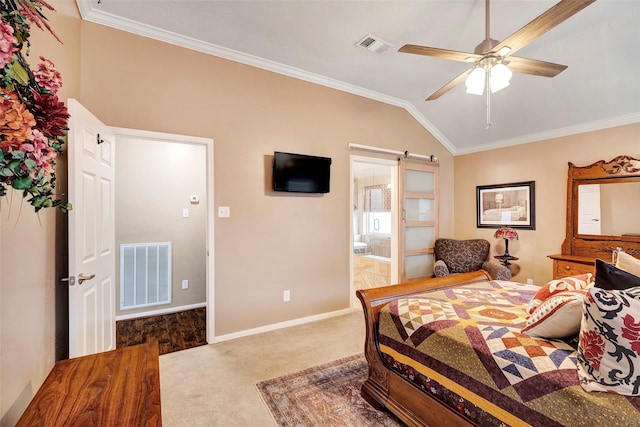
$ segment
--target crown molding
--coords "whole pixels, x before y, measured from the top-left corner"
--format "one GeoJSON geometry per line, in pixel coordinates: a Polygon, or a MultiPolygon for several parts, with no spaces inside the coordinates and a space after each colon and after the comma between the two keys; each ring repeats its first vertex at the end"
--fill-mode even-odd
{"type": "Polygon", "coordinates": [[[506,139],[490,143],[465,148],[457,149],[456,155],[468,154],[513,146],[568,136],[589,132],[632,124],[640,122],[640,112],[631,114],[599,120],[568,127],[554,129],[543,132],[524,135],[514,138],[506,139]]]}
{"type": "Polygon", "coordinates": [[[456,150],[453,145],[411,102],[320,75],[255,56],[202,41],[131,20],[126,19],[95,9],[89,0],[76,0],[82,19],[91,22],[142,36],[218,57],[295,78],[301,80],[349,93],[405,109],[410,114],[446,148],[455,155],[456,150]]]}
{"type": "Polygon", "coordinates": [[[543,132],[525,135],[470,147],[457,147],[409,101],[367,89],[276,62],[195,39],[123,18],[95,9],[92,0],[76,0],[82,19],[88,21],[196,51],[291,77],[402,108],[406,111],[454,156],[508,147],[598,130],[640,122],[640,113],[589,122],[574,126],[555,129],[543,132]]]}

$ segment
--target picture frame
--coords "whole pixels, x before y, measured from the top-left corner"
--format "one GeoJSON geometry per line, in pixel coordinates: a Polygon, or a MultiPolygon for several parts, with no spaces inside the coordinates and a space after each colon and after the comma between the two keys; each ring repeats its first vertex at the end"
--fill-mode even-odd
{"type": "Polygon", "coordinates": [[[535,181],[513,183],[493,185],[476,186],[477,228],[499,228],[505,226],[516,229],[524,229],[535,230],[535,181]]]}

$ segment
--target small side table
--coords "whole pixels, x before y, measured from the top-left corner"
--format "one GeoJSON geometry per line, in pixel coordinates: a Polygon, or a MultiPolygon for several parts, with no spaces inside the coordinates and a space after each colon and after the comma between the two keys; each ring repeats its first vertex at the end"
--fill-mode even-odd
{"type": "Polygon", "coordinates": [[[520,258],[509,255],[498,255],[500,256],[495,256],[493,257],[497,259],[505,266],[509,266],[511,265],[510,261],[514,261],[519,259],[520,258]]]}

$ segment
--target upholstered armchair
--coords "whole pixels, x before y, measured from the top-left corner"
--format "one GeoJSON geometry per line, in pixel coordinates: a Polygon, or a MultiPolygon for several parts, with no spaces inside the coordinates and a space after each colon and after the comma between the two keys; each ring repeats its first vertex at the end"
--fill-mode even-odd
{"type": "Polygon", "coordinates": [[[459,240],[451,239],[437,239],[435,242],[435,260],[434,273],[436,277],[439,277],[451,274],[468,272],[482,269],[487,271],[493,280],[511,280],[511,271],[505,266],[495,263],[489,261],[490,253],[490,243],[484,239],[459,240]]]}

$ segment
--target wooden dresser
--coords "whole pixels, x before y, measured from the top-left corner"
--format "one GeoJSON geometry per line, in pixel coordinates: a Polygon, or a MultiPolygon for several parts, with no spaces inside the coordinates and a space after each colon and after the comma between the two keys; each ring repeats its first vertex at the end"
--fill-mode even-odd
{"type": "Polygon", "coordinates": [[[640,187],[640,160],[623,154],[609,161],[602,160],[586,166],[577,166],[572,163],[568,163],[568,170],[565,237],[561,249],[561,254],[549,255],[553,262],[553,279],[587,273],[595,273],[595,260],[600,259],[611,263],[613,253],[620,249],[635,257],[640,259],[640,222],[635,209],[629,207],[629,200],[636,200],[640,187]]]}
{"type": "Polygon", "coordinates": [[[547,256],[553,260],[553,279],[557,279],[569,276],[573,276],[588,273],[595,273],[595,258],[592,258],[581,256],[561,254],[547,256]]]}
{"type": "Polygon", "coordinates": [[[154,342],[57,362],[16,425],[19,426],[162,426],[159,375],[159,363],[158,344],[154,342]]]}

